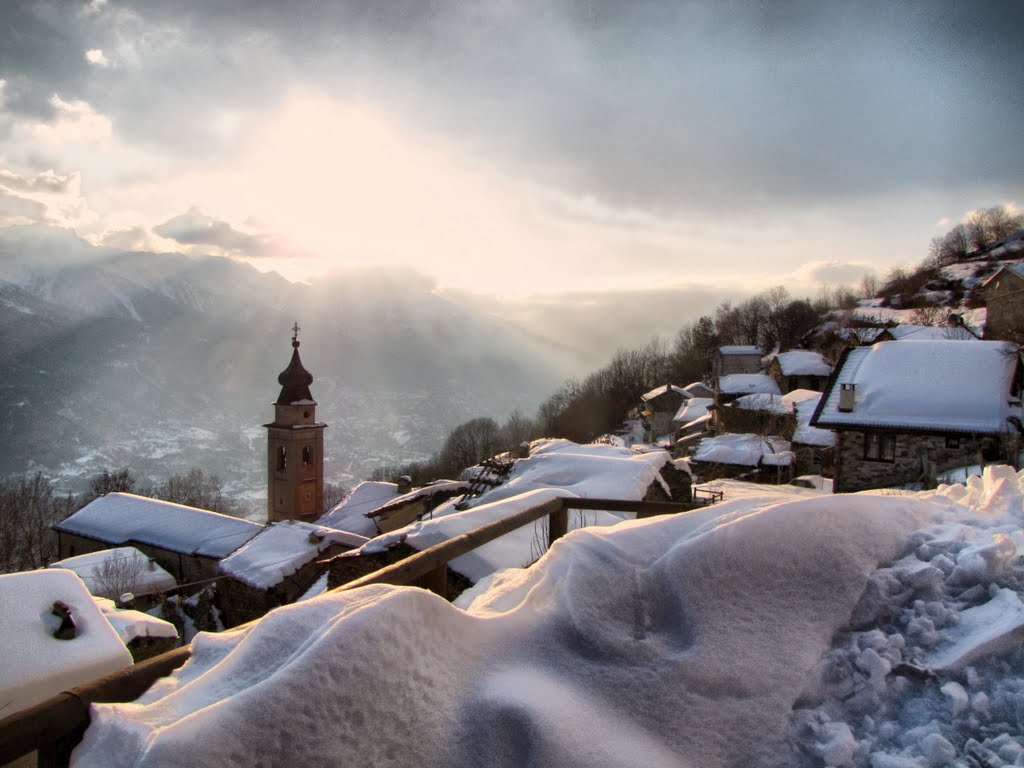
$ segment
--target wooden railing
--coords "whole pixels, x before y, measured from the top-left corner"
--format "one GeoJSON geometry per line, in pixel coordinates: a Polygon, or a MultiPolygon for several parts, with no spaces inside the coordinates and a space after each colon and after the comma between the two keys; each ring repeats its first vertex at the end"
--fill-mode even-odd
{"type": "MultiPolygon", "coordinates": [[[[37,750],[39,767],[66,766],[90,721],[89,709],[91,704],[133,701],[160,678],[166,676],[185,663],[192,650],[185,646],[66,692],[0,720],[0,767],[37,750]]],[[[640,517],[682,512],[703,506],[707,503],[642,502],[605,499],[555,498],[462,534],[338,587],[333,591],[345,591],[374,584],[408,585],[415,582],[443,595],[445,591],[447,568],[449,562],[512,531],[548,517],[548,546],[567,532],[569,509],[635,512],[640,517]]]]}

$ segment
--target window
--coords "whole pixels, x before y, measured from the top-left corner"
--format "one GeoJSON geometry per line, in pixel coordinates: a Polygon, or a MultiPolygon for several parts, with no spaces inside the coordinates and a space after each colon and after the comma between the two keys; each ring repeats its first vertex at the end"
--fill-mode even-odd
{"type": "Polygon", "coordinates": [[[310,446],[304,446],[302,450],[302,463],[307,466],[312,464],[312,451],[310,446]]]}
{"type": "Polygon", "coordinates": [[[287,450],[285,446],[279,446],[277,450],[277,471],[285,471],[287,468],[287,450]]]}
{"type": "Polygon", "coordinates": [[[865,434],[865,447],[864,458],[868,460],[893,462],[895,457],[895,436],[891,434],[870,432],[865,434]]]}
{"type": "Polygon", "coordinates": [[[947,436],[945,440],[945,444],[947,449],[959,449],[961,446],[960,436],[947,436]]]}

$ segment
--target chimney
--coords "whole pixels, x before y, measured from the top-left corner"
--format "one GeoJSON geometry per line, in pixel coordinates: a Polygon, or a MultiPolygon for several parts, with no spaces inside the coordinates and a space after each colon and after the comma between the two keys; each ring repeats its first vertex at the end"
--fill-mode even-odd
{"type": "Polygon", "coordinates": [[[855,398],[855,389],[856,385],[853,383],[841,383],[840,388],[838,410],[845,413],[852,412],[854,408],[855,398]]]}
{"type": "Polygon", "coordinates": [[[410,492],[412,489],[412,481],[410,476],[406,475],[401,475],[397,481],[397,490],[396,488],[397,495],[403,495],[410,492]]]}

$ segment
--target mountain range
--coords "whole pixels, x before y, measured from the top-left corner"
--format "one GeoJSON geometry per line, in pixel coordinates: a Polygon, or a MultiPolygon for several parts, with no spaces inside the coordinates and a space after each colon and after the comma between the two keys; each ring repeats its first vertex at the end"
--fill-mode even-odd
{"type": "Polygon", "coordinates": [[[93,246],[69,230],[24,225],[0,231],[0,476],[41,470],[63,489],[81,491],[90,476],[104,468],[129,467],[144,484],[196,467],[220,475],[227,492],[258,510],[264,490],[264,423],[272,418],[271,404],[278,394],[277,375],[289,361],[292,323],[299,322],[302,360],[313,375],[319,417],[328,424],[325,463],[327,479],[348,484],[381,464],[426,459],[456,424],[479,415],[504,416],[516,407],[530,413],[578,363],[570,350],[487,312],[478,303],[462,302],[438,293],[429,279],[411,270],[385,269],[346,273],[302,285],[229,258],[126,251],[93,246]]]}

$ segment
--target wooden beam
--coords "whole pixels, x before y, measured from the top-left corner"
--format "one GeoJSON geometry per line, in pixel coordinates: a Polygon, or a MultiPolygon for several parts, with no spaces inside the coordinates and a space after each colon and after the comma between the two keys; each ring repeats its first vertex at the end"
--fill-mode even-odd
{"type": "Polygon", "coordinates": [[[47,745],[51,748],[41,752],[41,761],[50,759],[47,753],[60,752],[59,743],[85,728],[89,722],[89,707],[91,703],[132,701],[148,689],[156,680],[169,674],[189,658],[191,650],[187,645],[60,694],[45,701],[0,720],[0,766],[47,745]]]}

